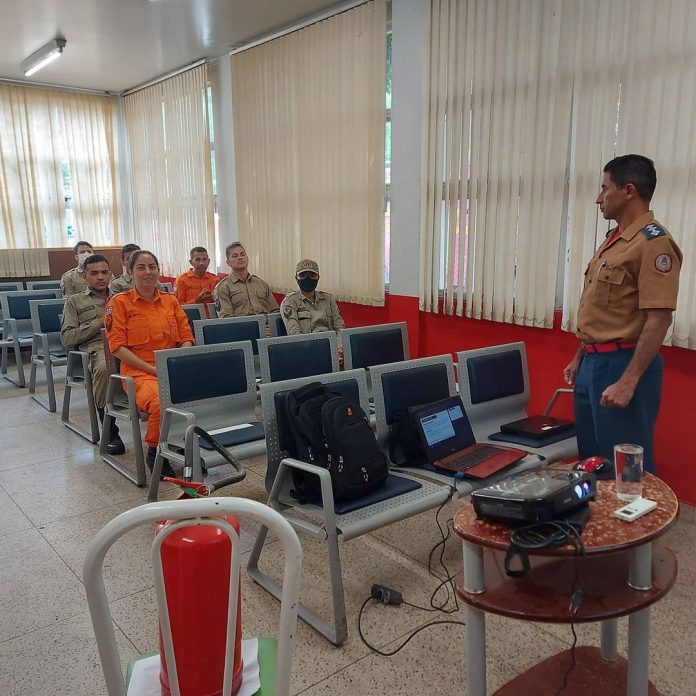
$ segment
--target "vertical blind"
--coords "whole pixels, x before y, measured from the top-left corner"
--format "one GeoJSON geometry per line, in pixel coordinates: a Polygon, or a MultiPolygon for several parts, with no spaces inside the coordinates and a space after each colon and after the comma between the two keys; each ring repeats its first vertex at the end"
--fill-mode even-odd
{"type": "Polygon", "coordinates": [[[671,232],[684,253],[677,310],[665,343],[696,350],[696,282],[694,262],[696,251],[696,171],[693,165],[696,154],[696,4],[687,0],[668,0],[658,3],[647,0],[620,0],[610,3],[595,0],[580,3],[575,74],[573,137],[563,315],[563,329],[574,331],[584,268],[607,229],[607,223],[598,216],[593,201],[597,194],[604,164],[615,155],[633,153],[643,154],[654,160],[659,180],[651,206],[656,216],[671,232]]]}
{"type": "Polygon", "coordinates": [[[117,142],[115,128],[115,102],[113,98],[52,90],[0,84],[0,248],[37,248],[70,246],[78,239],[85,239],[96,245],[112,245],[120,242],[117,179],[117,142]]]}
{"type": "Polygon", "coordinates": [[[444,290],[444,313],[543,327],[552,327],[560,228],[562,219],[565,166],[571,99],[572,25],[565,21],[569,6],[561,0],[431,0],[430,11],[429,89],[427,96],[421,232],[421,268],[420,309],[438,313],[440,288],[444,290]]]}
{"type": "Polygon", "coordinates": [[[263,276],[277,292],[295,288],[294,271],[297,261],[308,256],[318,261],[322,277],[321,286],[346,301],[378,305],[384,302],[383,264],[384,254],[384,189],[386,0],[374,0],[362,6],[233,56],[232,61],[232,85],[239,236],[252,260],[253,272],[263,276]]]}
{"type": "Polygon", "coordinates": [[[158,255],[163,274],[174,276],[187,269],[190,248],[201,245],[212,251],[214,247],[214,208],[212,186],[207,89],[207,67],[202,65],[124,97],[125,128],[129,145],[134,227],[131,240],[158,255]]]}

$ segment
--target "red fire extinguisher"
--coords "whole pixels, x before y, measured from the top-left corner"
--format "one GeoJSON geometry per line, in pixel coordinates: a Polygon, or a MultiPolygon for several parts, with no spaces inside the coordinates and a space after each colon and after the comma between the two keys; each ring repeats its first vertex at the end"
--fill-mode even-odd
{"type": "MultiPolygon", "coordinates": [[[[229,536],[216,526],[192,525],[173,531],[162,543],[160,551],[180,692],[181,696],[222,696],[226,641],[230,570],[231,541],[229,536]]],[[[236,694],[241,685],[243,665],[241,655],[241,587],[240,583],[235,638],[232,695],[236,694]]],[[[164,479],[181,486],[184,491],[183,497],[202,497],[208,494],[208,488],[203,484],[170,478],[164,479]]],[[[160,679],[162,696],[171,694],[163,643],[160,629],[160,652],[161,660],[160,679]]],[[[227,520],[239,534],[239,521],[231,516],[223,516],[227,520]]],[[[169,523],[164,521],[157,525],[157,534],[169,523]]]]}

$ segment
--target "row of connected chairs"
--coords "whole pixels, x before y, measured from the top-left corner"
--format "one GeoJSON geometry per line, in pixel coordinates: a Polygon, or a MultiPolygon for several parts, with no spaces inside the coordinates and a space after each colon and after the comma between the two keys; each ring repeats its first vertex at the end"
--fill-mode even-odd
{"type": "MultiPolygon", "coordinates": [[[[60,289],[60,280],[46,280],[42,281],[26,281],[26,290],[51,289],[60,289]]],[[[14,281],[10,282],[0,282],[0,292],[13,291],[21,291],[25,290],[24,283],[20,281],[14,281]]]]}
{"type": "Polygon", "coordinates": [[[26,387],[26,382],[21,352],[21,348],[32,346],[34,340],[33,336],[36,326],[32,324],[31,301],[46,300],[63,300],[59,289],[42,289],[38,290],[24,290],[0,291],[0,319],[2,320],[3,334],[0,344],[2,355],[2,375],[17,386],[26,387]],[[8,375],[8,356],[10,349],[14,354],[17,373],[16,380],[8,375]]]}

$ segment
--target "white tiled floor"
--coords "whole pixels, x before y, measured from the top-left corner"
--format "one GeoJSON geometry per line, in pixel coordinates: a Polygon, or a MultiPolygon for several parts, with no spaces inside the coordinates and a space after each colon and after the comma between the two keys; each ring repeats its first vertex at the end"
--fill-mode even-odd
{"type": "MultiPolygon", "coordinates": [[[[0,379],[0,659],[0,696],[99,696],[105,692],[81,579],[81,570],[86,546],[97,531],[118,513],[146,502],[146,490],[137,488],[100,461],[93,446],[62,426],[58,414],[50,414],[28,397],[27,391],[0,379]]],[[[344,545],[342,553],[350,636],[346,644],[337,649],[300,621],[298,626],[293,678],[293,692],[316,696],[382,696],[465,693],[464,625],[435,626],[419,633],[407,646],[390,659],[373,654],[359,639],[356,627],[358,610],[374,581],[399,589],[410,603],[425,604],[437,583],[427,572],[428,553],[439,537],[433,513],[427,513],[344,545]]],[[[662,695],[681,696],[696,694],[695,623],[691,591],[696,575],[694,515],[685,515],[666,539],[679,558],[680,572],[675,589],[653,609],[651,676],[662,695]]],[[[157,624],[148,554],[151,530],[141,528],[119,542],[107,558],[105,575],[122,660],[157,649],[157,624]]],[[[491,692],[521,671],[568,646],[571,631],[565,626],[541,626],[492,617],[488,619],[489,688],[491,692]]],[[[379,606],[366,609],[363,626],[368,639],[384,650],[393,650],[415,629],[433,619],[446,618],[408,607],[379,606]]],[[[328,603],[324,548],[304,538],[303,601],[327,613],[328,603]]],[[[268,595],[245,579],[243,609],[246,634],[273,634],[279,607],[268,595]]],[[[264,460],[250,461],[246,480],[225,492],[264,501],[264,460]]],[[[446,558],[452,569],[460,562],[459,545],[453,540],[447,544],[446,558]]],[[[579,632],[583,643],[597,643],[597,628],[584,626],[579,632]]],[[[253,529],[245,530],[241,541],[247,554],[253,539],[253,529]]],[[[449,518],[460,503],[449,503],[441,519],[449,518]]],[[[622,625],[619,648],[626,654],[625,629],[622,625]]],[[[164,496],[171,497],[174,489],[163,485],[164,496]]],[[[271,552],[268,564],[280,564],[271,552]]],[[[461,611],[447,618],[465,619],[461,611]]]]}

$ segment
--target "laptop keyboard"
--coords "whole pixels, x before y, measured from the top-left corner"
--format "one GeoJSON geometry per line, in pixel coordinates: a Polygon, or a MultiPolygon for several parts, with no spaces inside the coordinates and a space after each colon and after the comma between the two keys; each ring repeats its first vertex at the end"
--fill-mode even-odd
{"type": "Polygon", "coordinates": [[[455,471],[464,471],[483,462],[500,453],[501,449],[497,447],[485,445],[473,451],[462,454],[451,455],[451,458],[446,458],[437,462],[437,466],[455,471]]]}

